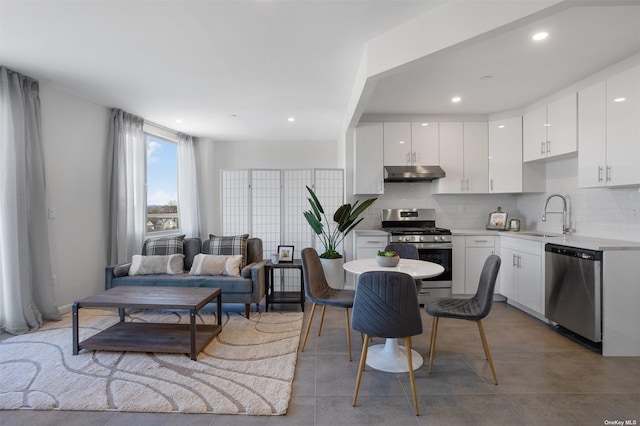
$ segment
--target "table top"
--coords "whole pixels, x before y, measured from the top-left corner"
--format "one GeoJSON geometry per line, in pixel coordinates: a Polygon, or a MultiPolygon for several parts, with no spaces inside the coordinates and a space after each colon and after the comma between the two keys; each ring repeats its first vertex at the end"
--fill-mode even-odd
{"type": "Polygon", "coordinates": [[[166,308],[177,309],[184,309],[199,308],[210,302],[222,292],[219,288],[192,287],[135,286],[118,286],[101,293],[90,296],[75,302],[79,307],[115,307],[139,309],[162,309],[166,308]]]}
{"type": "Polygon", "coordinates": [[[290,262],[280,261],[276,264],[272,263],[269,259],[265,265],[267,267],[277,269],[283,269],[294,268],[301,269],[302,266],[301,259],[294,259],[294,260],[290,262]]]}
{"type": "Polygon", "coordinates": [[[410,259],[405,259],[401,258],[397,266],[393,267],[384,267],[377,264],[376,258],[363,259],[353,260],[345,263],[343,266],[346,271],[359,275],[359,274],[370,271],[394,271],[406,273],[417,279],[436,277],[444,272],[444,267],[435,263],[420,260],[410,259]]]}

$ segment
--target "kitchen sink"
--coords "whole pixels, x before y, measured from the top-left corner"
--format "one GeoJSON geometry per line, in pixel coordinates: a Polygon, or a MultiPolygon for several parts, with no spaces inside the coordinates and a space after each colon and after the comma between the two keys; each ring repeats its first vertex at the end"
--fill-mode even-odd
{"type": "Polygon", "coordinates": [[[563,236],[560,234],[552,234],[541,232],[531,231],[533,232],[528,232],[524,231],[526,232],[520,232],[521,234],[544,238],[559,237],[563,236]]]}

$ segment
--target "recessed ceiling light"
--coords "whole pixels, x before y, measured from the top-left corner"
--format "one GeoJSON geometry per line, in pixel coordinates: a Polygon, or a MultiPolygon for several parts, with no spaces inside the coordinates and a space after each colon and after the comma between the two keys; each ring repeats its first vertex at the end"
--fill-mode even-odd
{"type": "Polygon", "coordinates": [[[623,102],[627,99],[623,97],[618,97],[620,98],[616,98],[615,97],[614,102],[623,102]]]}
{"type": "Polygon", "coordinates": [[[430,124],[428,123],[424,122],[426,123],[421,123],[422,126],[427,126],[430,124]]]}
{"type": "Polygon", "coordinates": [[[175,119],[176,123],[180,124],[184,122],[183,121],[182,119],[176,119],[176,121],[175,119]]]}
{"type": "Polygon", "coordinates": [[[457,103],[461,101],[461,97],[456,96],[457,97],[453,97],[451,100],[452,102],[457,103]]]}
{"type": "Polygon", "coordinates": [[[545,122],[544,127],[549,127],[552,125],[550,123],[546,123],[545,122]]]}
{"type": "Polygon", "coordinates": [[[398,142],[401,144],[404,144],[406,142],[402,140],[398,142]]]}
{"type": "Polygon", "coordinates": [[[549,34],[546,32],[538,32],[532,36],[532,39],[535,41],[541,41],[547,38],[549,34]]]}
{"type": "Polygon", "coordinates": [[[289,122],[293,122],[295,121],[295,117],[289,117],[288,120],[289,122]]]}
{"type": "Polygon", "coordinates": [[[505,125],[499,125],[498,128],[503,129],[501,128],[505,128],[505,125]]]}

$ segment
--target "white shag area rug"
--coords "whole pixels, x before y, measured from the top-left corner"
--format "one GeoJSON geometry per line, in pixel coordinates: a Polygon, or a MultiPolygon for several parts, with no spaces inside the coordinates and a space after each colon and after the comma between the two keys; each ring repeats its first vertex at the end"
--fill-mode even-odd
{"type": "MultiPolygon", "coordinates": [[[[249,321],[241,314],[223,314],[223,331],[199,353],[197,361],[192,361],[188,355],[174,354],[95,351],[82,350],[76,357],[72,355],[71,314],[66,314],[62,321],[48,323],[38,331],[0,341],[0,409],[67,410],[204,413],[258,415],[282,415],[286,413],[290,397],[303,318],[303,313],[252,313],[249,321]]],[[[80,341],[119,321],[117,310],[97,309],[80,309],[80,341]]],[[[126,321],[189,323],[189,311],[128,311],[126,321]]],[[[216,324],[215,313],[203,312],[198,317],[199,323],[216,324]]]]}

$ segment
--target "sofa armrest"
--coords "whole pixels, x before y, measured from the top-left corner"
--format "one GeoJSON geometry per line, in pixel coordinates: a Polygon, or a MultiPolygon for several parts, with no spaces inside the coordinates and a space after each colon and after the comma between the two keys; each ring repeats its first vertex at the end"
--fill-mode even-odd
{"type": "Polygon", "coordinates": [[[253,295],[252,297],[253,303],[258,303],[263,299],[265,292],[265,266],[268,260],[263,260],[254,262],[247,265],[243,268],[240,275],[246,278],[251,278],[253,285],[253,295]]]}
{"type": "Polygon", "coordinates": [[[128,275],[131,263],[123,263],[123,264],[108,266],[105,269],[105,291],[113,287],[112,279],[115,278],[128,275]]]}

